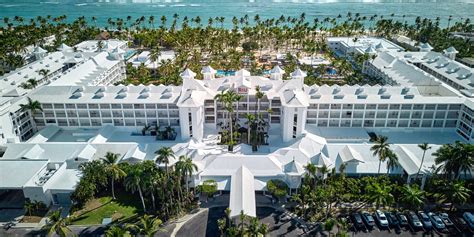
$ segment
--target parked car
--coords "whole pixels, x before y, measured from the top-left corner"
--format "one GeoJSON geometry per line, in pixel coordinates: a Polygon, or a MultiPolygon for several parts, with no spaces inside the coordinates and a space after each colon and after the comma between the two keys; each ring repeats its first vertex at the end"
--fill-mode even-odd
{"type": "Polygon", "coordinates": [[[468,212],[464,212],[463,217],[466,221],[469,227],[474,230],[474,215],[472,213],[468,212]]]}
{"type": "Polygon", "coordinates": [[[440,213],[439,216],[440,217],[447,228],[451,228],[454,227],[454,224],[449,217],[450,216],[446,213],[440,213]]]}
{"type": "Polygon", "coordinates": [[[363,220],[368,228],[371,229],[375,226],[375,222],[373,216],[369,213],[365,211],[361,213],[362,217],[363,220]]]}
{"type": "Polygon", "coordinates": [[[360,229],[365,229],[365,226],[363,222],[361,214],[357,213],[353,213],[351,216],[351,219],[353,223],[355,228],[360,229]]]}
{"type": "Polygon", "coordinates": [[[396,216],[399,222],[399,225],[403,227],[409,226],[408,225],[408,221],[407,216],[401,213],[397,213],[396,216]]]}
{"type": "Polygon", "coordinates": [[[381,227],[383,228],[387,228],[389,226],[389,222],[388,222],[387,218],[383,212],[379,210],[376,210],[375,215],[375,217],[377,221],[380,226],[381,227]]]}
{"type": "Polygon", "coordinates": [[[423,224],[421,222],[419,218],[416,214],[415,212],[410,211],[407,215],[410,225],[414,228],[412,229],[418,230],[423,228],[423,224]]]}
{"type": "Polygon", "coordinates": [[[390,212],[386,212],[384,213],[388,221],[389,225],[389,226],[394,227],[399,226],[399,222],[395,214],[395,213],[390,212]]]}
{"type": "Polygon", "coordinates": [[[446,226],[443,221],[439,216],[434,213],[430,212],[428,215],[433,225],[437,230],[442,231],[446,228],[446,226]]]}
{"type": "Polygon", "coordinates": [[[451,218],[451,219],[455,225],[459,230],[459,231],[464,232],[468,232],[469,230],[468,224],[467,223],[463,218],[458,216],[455,216],[451,218]]]}
{"type": "Polygon", "coordinates": [[[428,231],[432,230],[433,226],[428,215],[422,211],[419,211],[418,214],[425,230],[428,231]]]}

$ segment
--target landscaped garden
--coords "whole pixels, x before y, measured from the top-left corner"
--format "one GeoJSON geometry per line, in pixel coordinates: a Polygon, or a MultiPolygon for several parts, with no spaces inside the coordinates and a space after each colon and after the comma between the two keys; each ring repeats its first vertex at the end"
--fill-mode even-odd
{"type": "Polygon", "coordinates": [[[101,224],[105,218],[112,218],[113,223],[114,222],[122,221],[135,216],[143,213],[140,206],[140,200],[130,194],[124,193],[119,193],[116,200],[114,200],[109,196],[94,198],[86,202],[86,203],[82,209],[72,213],[73,218],[72,224],[77,225],[88,225],[101,224]]]}

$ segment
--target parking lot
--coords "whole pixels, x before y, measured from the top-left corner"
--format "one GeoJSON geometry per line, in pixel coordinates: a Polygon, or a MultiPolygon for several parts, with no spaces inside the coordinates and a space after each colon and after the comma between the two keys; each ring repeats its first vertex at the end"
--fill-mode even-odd
{"type": "MultiPolygon", "coordinates": [[[[420,227],[416,227],[412,224],[411,219],[408,219],[408,224],[401,226],[398,224],[394,226],[391,222],[389,226],[382,226],[376,215],[372,214],[370,215],[374,218],[374,223],[373,227],[364,219],[361,224],[355,224],[357,222],[354,216],[348,216],[343,218],[347,218],[351,226],[350,228],[351,236],[418,236],[473,236],[473,232],[470,228],[464,229],[455,225],[441,229],[433,228],[431,230],[427,230],[424,226],[420,227]]],[[[457,218],[452,216],[449,218],[457,218]]]]}

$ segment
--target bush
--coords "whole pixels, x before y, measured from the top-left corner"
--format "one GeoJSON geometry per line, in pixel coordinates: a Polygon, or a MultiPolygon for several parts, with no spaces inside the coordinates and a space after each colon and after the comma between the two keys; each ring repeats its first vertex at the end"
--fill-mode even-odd
{"type": "Polygon", "coordinates": [[[270,193],[278,198],[284,197],[287,193],[288,189],[288,185],[284,182],[280,180],[274,179],[273,180],[269,180],[267,183],[267,188],[270,193]]]}
{"type": "Polygon", "coordinates": [[[258,49],[258,43],[253,41],[249,41],[242,43],[242,46],[243,50],[247,52],[258,49]]]}
{"type": "Polygon", "coordinates": [[[212,180],[205,180],[201,186],[200,184],[200,191],[208,196],[210,196],[214,195],[217,191],[217,185],[216,181],[212,180]]]}

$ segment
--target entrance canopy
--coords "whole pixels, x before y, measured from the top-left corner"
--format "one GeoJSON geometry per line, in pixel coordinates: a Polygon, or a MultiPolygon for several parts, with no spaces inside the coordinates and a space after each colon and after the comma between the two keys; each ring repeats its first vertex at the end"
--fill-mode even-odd
{"type": "Polygon", "coordinates": [[[255,198],[254,177],[250,170],[246,166],[242,166],[231,176],[231,181],[230,202],[229,207],[231,210],[230,216],[233,217],[240,215],[242,210],[245,214],[249,216],[256,217],[256,202],[255,198]]]}

